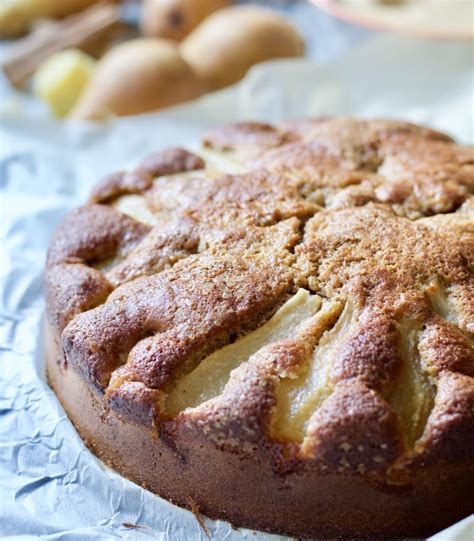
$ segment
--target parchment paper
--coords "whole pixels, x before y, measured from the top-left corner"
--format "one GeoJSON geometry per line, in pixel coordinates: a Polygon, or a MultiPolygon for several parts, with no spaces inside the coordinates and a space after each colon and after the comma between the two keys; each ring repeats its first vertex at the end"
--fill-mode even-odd
{"type": "MultiPolygon", "coordinates": [[[[178,108],[151,115],[119,120],[104,126],[74,125],[46,120],[40,112],[31,111],[21,100],[2,103],[0,121],[1,249],[0,394],[0,537],[10,539],[100,540],[117,539],[159,539],[164,541],[205,540],[205,535],[192,513],[178,508],[140,488],[104,467],[85,447],[44,379],[41,328],[43,313],[42,276],[45,253],[52,231],[69,209],[83,202],[91,186],[105,173],[135,165],[147,152],[173,145],[193,145],[204,128],[217,123],[242,119],[279,120],[318,114],[350,114],[368,116],[400,117],[448,131],[464,143],[473,143],[473,50],[471,44],[434,43],[384,36],[364,45],[330,66],[318,66],[306,61],[281,61],[255,67],[241,84],[178,108]],[[140,526],[133,530],[127,524],[140,526]]],[[[227,523],[205,520],[214,540],[271,540],[279,537],[233,529],[227,523]]],[[[438,541],[474,539],[473,520],[467,519],[451,530],[434,538],[438,541]]]]}

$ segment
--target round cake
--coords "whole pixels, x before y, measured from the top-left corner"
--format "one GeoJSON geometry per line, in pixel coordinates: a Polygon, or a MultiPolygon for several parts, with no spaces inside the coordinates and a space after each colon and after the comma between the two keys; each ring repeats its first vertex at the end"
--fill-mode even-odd
{"type": "Polygon", "coordinates": [[[301,537],[423,537],[473,512],[474,487],[474,148],[458,145],[446,134],[404,122],[345,118],[315,118],[274,126],[261,123],[238,123],[209,130],[199,150],[170,149],[147,156],[135,170],[115,173],[99,182],[86,205],[71,212],[57,230],[49,248],[45,281],[47,311],[46,352],[49,381],[86,444],[105,462],[140,485],[177,504],[240,526],[301,537]]]}

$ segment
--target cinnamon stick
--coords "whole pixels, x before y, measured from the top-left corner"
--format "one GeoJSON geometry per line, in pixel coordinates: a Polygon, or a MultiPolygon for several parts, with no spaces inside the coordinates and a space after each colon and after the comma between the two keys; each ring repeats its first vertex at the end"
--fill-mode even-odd
{"type": "Polygon", "coordinates": [[[23,39],[14,49],[1,67],[11,84],[17,87],[22,87],[41,63],[47,58],[53,54],[70,47],[76,47],[80,48],[90,40],[112,30],[120,22],[120,8],[112,4],[97,4],[77,14],[68,17],[58,22],[51,22],[47,26],[34,32],[28,37],[23,39]]]}

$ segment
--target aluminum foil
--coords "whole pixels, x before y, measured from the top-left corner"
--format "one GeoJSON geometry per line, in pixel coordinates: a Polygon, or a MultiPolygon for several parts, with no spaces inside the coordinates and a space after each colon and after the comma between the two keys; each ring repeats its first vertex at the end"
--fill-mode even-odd
{"type": "MultiPolygon", "coordinates": [[[[149,152],[173,145],[193,145],[204,128],[218,123],[246,119],[275,121],[316,114],[346,114],[403,118],[448,131],[464,143],[474,142],[472,44],[416,42],[411,39],[386,36],[366,44],[331,65],[319,66],[306,61],[277,61],[256,67],[241,84],[183,106],[160,113],[119,120],[103,126],[73,125],[45,119],[43,114],[26,106],[23,99],[4,102],[0,112],[1,259],[0,382],[0,533],[2,539],[98,540],[121,539],[157,539],[165,541],[206,540],[207,536],[192,513],[178,508],[142,489],[105,467],[87,450],[45,381],[42,338],[43,301],[42,278],[46,249],[53,230],[69,209],[82,203],[91,187],[103,174],[132,166],[149,152]]],[[[212,540],[274,540],[284,538],[232,528],[228,523],[204,519],[212,540]]],[[[432,539],[438,541],[474,539],[473,517],[432,539]]]]}

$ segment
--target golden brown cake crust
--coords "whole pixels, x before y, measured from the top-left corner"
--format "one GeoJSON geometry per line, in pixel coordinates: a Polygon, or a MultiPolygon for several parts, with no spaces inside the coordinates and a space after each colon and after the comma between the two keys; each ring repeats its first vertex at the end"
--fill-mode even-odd
{"type": "Polygon", "coordinates": [[[180,148],[153,154],[134,171],[108,176],[95,190],[88,205],[69,214],[51,243],[45,281],[50,332],[48,357],[50,381],[84,438],[95,451],[127,476],[182,505],[196,504],[207,514],[243,525],[301,536],[424,536],[472,511],[474,468],[474,148],[455,144],[448,136],[430,129],[398,121],[322,118],[277,125],[242,123],[214,129],[204,137],[204,158],[180,148]],[[128,201],[138,202],[145,211],[128,211],[128,201]],[[231,174],[218,170],[223,163],[239,171],[231,174]],[[282,317],[288,322],[275,331],[282,317]]]}

